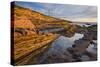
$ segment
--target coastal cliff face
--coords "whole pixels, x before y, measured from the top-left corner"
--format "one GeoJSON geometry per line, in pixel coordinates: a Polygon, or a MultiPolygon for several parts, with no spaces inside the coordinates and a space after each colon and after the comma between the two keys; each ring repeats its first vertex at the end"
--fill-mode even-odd
{"type": "MultiPolygon", "coordinates": [[[[12,58],[13,62],[14,60],[14,65],[18,65],[33,64],[45,63],[45,59],[46,61],[46,63],[52,63],[58,62],[56,63],[63,62],[71,62],[84,61],[84,55],[89,58],[89,62],[91,60],[97,60],[97,53],[93,54],[87,50],[89,46],[94,45],[96,50],[97,48],[97,43],[96,43],[92,40],[97,40],[97,25],[92,25],[88,27],[84,26],[86,25],[81,26],[81,25],[74,24],[74,22],[69,21],[54,17],[45,15],[40,12],[38,12],[34,10],[27,8],[18,6],[14,4],[11,8],[11,35],[12,45],[13,47],[11,48],[12,52],[11,54],[12,58]],[[41,59],[42,61],[40,62],[40,57],[44,57],[42,58],[41,59]],[[83,56],[83,60],[82,58],[83,56]]],[[[86,60],[88,60],[87,57],[86,60]]]]}
{"type": "Polygon", "coordinates": [[[28,8],[24,8],[19,6],[14,5],[13,10],[11,14],[11,16],[13,19],[11,21],[12,26],[10,27],[14,28],[15,37],[17,37],[23,35],[37,34],[37,30],[38,31],[41,29],[56,28],[63,28],[67,30],[69,34],[70,33],[73,33],[74,32],[76,27],[75,26],[70,24],[70,21],[60,19],[49,16],[43,14],[32,10],[28,8]]]}
{"type": "MultiPolygon", "coordinates": [[[[70,25],[70,21],[64,20],[49,16],[43,14],[32,10],[28,8],[24,8],[19,6],[13,5],[11,6],[14,6],[10,8],[12,8],[11,11],[11,32],[12,40],[14,40],[14,44],[13,42],[14,48],[14,53],[11,54],[13,54],[12,57],[14,56],[13,61],[14,59],[15,65],[16,63],[20,64],[20,59],[24,58],[27,55],[33,51],[34,51],[45,45],[48,45],[46,44],[50,43],[56,39],[59,35],[60,33],[61,35],[64,31],[64,35],[67,36],[71,35],[70,36],[74,35],[74,34],[76,30],[76,26],[71,24],[70,25]],[[50,29],[54,31],[53,32],[49,32],[50,29]],[[46,30],[47,30],[49,31],[47,32],[42,32],[46,30]],[[55,29],[58,29],[56,32],[55,29]]],[[[27,60],[29,59],[28,57],[27,60]]]]}

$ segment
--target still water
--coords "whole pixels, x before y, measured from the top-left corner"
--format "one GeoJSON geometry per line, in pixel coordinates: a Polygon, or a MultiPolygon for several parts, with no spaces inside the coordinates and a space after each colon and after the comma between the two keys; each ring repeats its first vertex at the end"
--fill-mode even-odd
{"type": "MultiPolygon", "coordinates": [[[[67,50],[67,48],[72,47],[72,46],[76,40],[82,39],[84,36],[85,35],[80,33],[76,33],[71,37],[62,36],[62,35],[57,38],[53,43],[49,44],[49,46],[46,51],[45,51],[38,56],[34,57],[32,57],[30,62],[28,63],[33,64],[39,64],[52,63],[65,62],[67,62],[62,60],[66,59],[64,60],[68,59],[72,59],[71,61],[72,61],[74,60],[71,58],[72,54],[70,54],[67,50]]],[[[89,52],[96,53],[97,51],[96,47],[97,49],[97,45],[93,45],[98,43],[96,41],[95,42],[94,40],[95,43],[94,44],[90,44],[86,50],[89,52]]],[[[86,61],[90,59],[87,55],[83,55],[79,58],[83,61],[86,61]]],[[[47,30],[44,31],[43,29],[41,32],[46,32],[50,31],[51,32],[61,30],[63,30],[63,28],[58,28],[60,29],[49,30],[51,29],[47,30]]],[[[87,25],[87,27],[89,26],[91,25],[87,25]]],[[[70,62],[69,60],[67,61],[70,62]]]]}
{"type": "Polygon", "coordinates": [[[75,36],[68,38],[70,37],[61,36],[52,43],[51,47],[48,52],[52,54],[53,53],[58,53],[56,54],[61,53],[63,53],[65,51],[67,51],[65,50],[69,47],[73,47],[72,46],[74,43],[74,41],[79,39],[83,37],[85,35],[77,33],[74,35],[75,36]]]}
{"type": "MultiPolygon", "coordinates": [[[[37,61],[36,59],[37,63],[43,63],[41,64],[46,63],[50,63],[50,62],[52,63],[59,62],[59,60],[57,61],[58,60],[53,60],[58,57],[59,58],[61,58],[65,56],[65,53],[69,55],[71,55],[67,52],[67,48],[72,47],[72,46],[74,43],[74,41],[79,39],[83,37],[84,35],[83,34],[75,33],[75,35],[71,37],[60,36],[60,37],[56,39],[52,44],[51,42],[51,46],[47,49],[49,50],[45,51],[43,54],[42,53],[40,57],[38,57],[37,61]],[[51,56],[53,58],[48,58],[51,56]],[[47,61],[51,61],[49,62],[47,61]],[[56,57],[53,57],[54,56],[56,57]]],[[[65,59],[67,57],[66,55],[65,59]]],[[[34,59],[33,57],[32,59],[34,59]]],[[[61,60],[61,62],[62,62],[62,61],[61,60]]]]}

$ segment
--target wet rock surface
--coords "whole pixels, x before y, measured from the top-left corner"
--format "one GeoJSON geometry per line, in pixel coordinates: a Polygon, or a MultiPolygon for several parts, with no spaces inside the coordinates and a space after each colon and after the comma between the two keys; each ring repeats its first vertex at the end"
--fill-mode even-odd
{"type": "Polygon", "coordinates": [[[83,37],[78,39],[79,40],[75,40],[73,45],[68,47],[66,50],[66,52],[62,53],[63,51],[60,52],[61,49],[63,48],[59,49],[58,48],[59,53],[56,54],[54,51],[55,55],[50,55],[52,56],[47,55],[49,56],[47,60],[46,61],[50,60],[51,61],[46,63],[53,63],[58,62],[56,63],[67,62],[73,62],[88,61],[93,61],[97,60],[97,42],[94,42],[94,40],[97,40],[97,31],[93,30],[95,29],[91,30],[86,30],[88,29],[85,30],[80,32],[80,33],[85,32],[83,34],[85,35],[83,37]],[[92,46],[94,47],[91,47],[92,46]],[[62,54],[59,54],[60,53],[62,54]]]}
{"type": "MultiPolygon", "coordinates": [[[[71,47],[67,49],[72,55],[74,59],[77,59],[74,61],[78,61],[76,60],[81,61],[88,61],[93,60],[91,61],[96,60],[97,60],[97,42],[92,41],[97,39],[97,32],[93,30],[89,30],[84,33],[84,37],[78,40],[76,40],[72,46],[73,47],[71,47]],[[91,47],[92,44],[93,47],[91,47]]],[[[82,31],[81,30],[81,32],[82,32],[82,31]]]]}

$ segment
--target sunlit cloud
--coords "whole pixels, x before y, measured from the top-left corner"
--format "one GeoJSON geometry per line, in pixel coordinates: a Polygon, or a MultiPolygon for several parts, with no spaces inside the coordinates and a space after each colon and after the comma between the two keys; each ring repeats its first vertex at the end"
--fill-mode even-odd
{"type": "Polygon", "coordinates": [[[97,18],[61,18],[64,19],[69,20],[77,22],[77,21],[80,22],[97,22],[97,18]]]}
{"type": "Polygon", "coordinates": [[[97,18],[97,7],[95,6],[89,6],[85,5],[87,6],[83,5],[85,6],[81,5],[76,5],[62,4],[56,4],[44,3],[40,3],[32,2],[34,3],[30,2],[15,2],[15,4],[23,7],[30,8],[33,10],[40,12],[44,14],[56,17],[61,18],[69,18],[73,20],[76,20],[76,17],[78,19],[79,18],[81,20],[83,20],[83,19],[82,18],[87,18],[87,20],[85,19],[84,20],[85,21],[90,21],[88,20],[94,21],[93,17],[94,18],[97,18]],[[89,19],[90,18],[92,19],[89,19]]]}

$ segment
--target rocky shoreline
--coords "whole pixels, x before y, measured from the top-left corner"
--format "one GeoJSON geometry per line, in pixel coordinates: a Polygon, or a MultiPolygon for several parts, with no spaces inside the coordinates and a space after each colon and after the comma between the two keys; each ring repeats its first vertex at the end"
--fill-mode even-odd
{"type": "MultiPolygon", "coordinates": [[[[78,30],[78,33],[83,33],[85,35],[83,37],[75,41],[73,45],[71,45],[73,46],[68,48],[67,47],[66,52],[60,53],[62,52],[59,52],[60,50],[57,52],[60,54],[56,54],[52,53],[54,54],[49,54],[48,52],[47,57],[44,61],[41,62],[37,62],[41,64],[42,64],[46,63],[44,64],[51,63],[58,63],[71,62],[75,62],[90,61],[96,61],[97,60],[97,43],[96,43],[92,40],[97,40],[97,31],[94,29],[89,30],[91,29],[83,29],[85,30],[81,30],[80,32],[78,30]],[[96,47],[96,52],[94,53],[90,52],[86,49],[90,48],[88,47],[92,45],[93,43],[93,46],[96,46],[95,49],[96,47]]],[[[94,47],[92,48],[94,49],[94,47]]]]}
{"type": "MultiPolygon", "coordinates": [[[[81,32],[77,31],[80,33],[84,32],[82,33],[84,33],[84,37],[80,39],[75,41],[76,42],[72,45],[73,46],[67,49],[72,55],[72,56],[75,60],[73,61],[81,61],[83,60],[79,58],[83,56],[81,55],[86,55],[89,59],[87,61],[93,60],[97,60],[97,53],[88,52],[86,49],[90,46],[88,45],[94,44],[94,46],[98,46],[97,45],[97,43],[94,43],[93,40],[97,40],[97,31],[93,29],[90,30],[87,29],[83,30],[79,31],[81,32]]],[[[91,27],[92,27],[92,26],[91,25],[91,27]]],[[[97,48],[98,47],[96,47],[96,48],[97,48]]]]}

